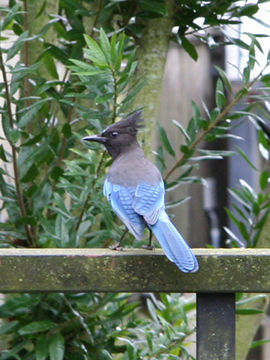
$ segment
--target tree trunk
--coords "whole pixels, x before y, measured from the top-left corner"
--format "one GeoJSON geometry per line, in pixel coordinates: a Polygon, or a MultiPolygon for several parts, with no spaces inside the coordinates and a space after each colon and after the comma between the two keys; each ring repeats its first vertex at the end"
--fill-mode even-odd
{"type": "Polygon", "coordinates": [[[146,25],[145,32],[142,38],[137,42],[138,46],[137,54],[138,64],[135,81],[142,80],[147,80],[146,84],[136,97],[133,107],[133,109],[143,107],[144,109],[144,116],[147,128],[140,137],[146,153],[149,153],[153,144],[155,129],[157,122],[157,116],[159,108],[160,98],[167,54],[169,47],[171,32],[173,25],[172,17],[174,2],[173,0],[166,0],[167,11],[167,15],[162,17],[148,20],[146,25]]]}
{"type": "MultiPolygon", "coordinates": [[[[31,36],[36,35],[40,32],[43,27],[50,21],[50,14],[58,14],[59,4],[59,0],[46,0],[46,5],[42,11],[41,7],[43,6],[43,2],[39,2],[31,0],[24,1],[25,21],[25,30],[28,30],[31,36]]],[[[32,43],[27,42],[25,43],[24,54],[23,53],[25,64],[32,64],[36,62],[37,58],[43,51],[43,46],[42,42],[38,40],[35,40],[30,42],[32,43]]],[[[52,26],[44,35],[45,41],[49,41],[51,43],[56,44],[57,39],[57,35],[52,26]]],[[[42,66],[41,70],[44,74],[44,78],[51,79],[51,77],[46,68],[42,66]]]]}

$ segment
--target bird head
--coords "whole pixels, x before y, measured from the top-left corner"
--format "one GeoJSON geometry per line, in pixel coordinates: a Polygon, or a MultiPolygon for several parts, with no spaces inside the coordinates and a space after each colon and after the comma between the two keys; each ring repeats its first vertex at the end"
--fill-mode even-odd
{"type": "Polygon", "coordinates": [[[117,122],[111,125],[104,130],[101,134],[92,136],[87,136],[82,139],[85,141],[92,141],[100,143],[104,145],[114,160],[119,154],[120,154],[128,150],[131,146],[138,145],[136,137],[138,129],[142,127],[143,120],[141,117],[143,111],[137,111],[128,117],[117,122]]]}

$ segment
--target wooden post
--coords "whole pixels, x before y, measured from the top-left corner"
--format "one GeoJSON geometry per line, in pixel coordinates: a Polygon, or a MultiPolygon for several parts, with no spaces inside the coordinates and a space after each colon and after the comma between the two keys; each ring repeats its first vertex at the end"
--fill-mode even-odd
{"type": "Polygon", "coordinates": [[[197,295],[197,360],[235,360],[235,295],[232,293],[214,293],[208,294],[202,293],[197,295]]]}

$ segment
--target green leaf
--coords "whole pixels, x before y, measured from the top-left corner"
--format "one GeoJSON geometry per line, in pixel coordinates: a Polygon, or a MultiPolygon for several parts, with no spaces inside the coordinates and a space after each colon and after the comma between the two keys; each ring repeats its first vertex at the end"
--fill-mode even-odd
{"type": "Polygon", "coordinates": [[[129,91],[127,95],[123,100],[120,109],[117,111],[120,113],[124,112],[131,104],[134,100],[137,94],[139,93],[146,83],[146,80],[142,80],[142,81],[136,83],[129,91]]]}
{"type": "Polygon", "coordinates": [[[6,157],[5,151],[3,146],[1,143],[0,148],[0,159],[5,162],[9,162],[8,161],[6,157]]]}
{"type": "Polygon", "coordinates": [[[246,66],[244,69],[243,76],[245,84],[247,84],[249,82],[250,78],[251,68],[250,66],[246,66]]]}
{"type": "Polygon", "coordinates": [[[241,297],[238,301],[237,299],[236,305],[241,305],[246,304],[252,302],[259,301],[257,300],[262,301],[264,302],[267,301],[266,296],[265,294],[258,294],[250,296],[247,297],[246,294],[243,293],[243,297],[241,297]]]}
{"type": "Polygon", "coordinates": [[[115,49],[115,57],[114,66],[116,71],[119,71],[122,61],[123,57],[124,48],[126,37],[124,32],[121,33],[120,39],[117,43],[115,49]]]}
{"type": "Polygon", "coordinates": [[[159,323],[159,320],[156,309],[152,301],[148,297],[146,300],[147,304],[147,308],[151,317],[154,321],[155,323],[159,323]]]}
{"type": "Polygon", "coordinates": [[[52,169],[52,170],[50,174],[50,176],[54,181],[58,181],[58,180],[64,173],[64,169],[60,168],[62,167],[56,166],[52,169]]]}
{"type": "Polygon", "coordinates": [[[26,335],[35,334],[41,332],[45,332],[55,327],[55,323],[51,322],[53,321],[46,320],[42,320],[44,321],[35,321],[28,324],[19,329],[19,331],[18,331],[20,335],[26,335]]]}
{"type": "Polygon", "coordinates": [[[239,221],[238,226],[238,228],[241,234],[246,241],[249,241],[250,237],[250,235],[248,231],[248,230],[243,222],[239,221]]]}
{"type": "Polygon", "coordinates": [[[223,84],[221,79],[220,78],[217,80],[216,89],[216,103],[218,107],[218,108],[222,109],[225,106],[226,102],[226,97],[224,93],[224,89],[223,84]]]}
{"type": "Polygon", "coordinates": [[[49,202],[52,195],[52,190],[50,185],[47,181],[43,186],[40,186],[38,190],[34,195],[33,200],[33,209],[34,213],[43,209],[47,206],[49,202]]]}
{"type": "Polygon", "coordinates": [[[227,88],[230,93],[232,92],[232,89],[231,84],[228,78],[226,73],[224,72],[225,71],[218,66],[216,64],[215,67],[219,74],[223,82],[227,88]]]}
{"type": "Polygon", "coordinates": [[[239,47],[249,51],[250,47],[249,44],[246,43],[238,38],[233,38],[232,41],[233,39],[233,43],[234,43],[239,47]]]}
{"type": "Polygon", "coordinates": [[[116,50],[117,36],[115,32],[111,38],[111,55],[112,63],[115,64],[116,54],[116,50]]]}
{"type": "Polygon", "coordinates": [[[241,246],[245,245],[244,244],[230,229],[224,226],[224,229],[231,239],[235,241],[235,242],[241,246]]]}
{"type": "Polygon", "coordinates": [[[192,108],[193,116],[189,122],[188,125],[187,130],[186,130],[190,140],[188,143],[190,143],[195,140],[196,135],[200,129],[204,127],[204,123],[205,121],[201,116],[200,110],[197,104],[193,101],[192,102],[192,108]]]}
{"type": "Polygon", "coordinates": [[[107,36],[102,27],[100,30],[100,43],[101,49],[102,49],[108,63],[110,64],[112,63],[111,54],[111,46],[107,36]]]}
{"type": "Polygon", "coordinates": [[[186,37],[182,37],[181,39],[181,43],[185,51],[190,55],[193,60],[197,61],[198,57],[198,55],[197,51],[195,47],[186,37]]]}
{"type": "Polygon", "coordinates": [[[173,124],[178,127],[178,128],[184,136],[185,136],[186,140],[190,142],[191,140],[187,132],[184,128],[181,123],[180,123],[176,120],[172,120],[173,124]]]}
{"type": "Polygon", "coordinates": [[[36,225],[37,221],[36,220],[33,216],[24,216],[20,218],[20,223],[34,225],[36,225]]]}
{"type": "Polygon", "coordinates": [[[167,12],[166,6],[165,5],[163,1],[154,0],[148,1],[150,0],[139,0],[139,3],[142,9],[148,12],[153,13],[157,16],[165,16],[167,12]]]}
{"type": "Polygon", "coordinates": [[[70,61],[76,65],[75,67],[71,65],[69,67],[76,75],[87,76],[91,76],[98,75],[104,73],[104,69],[100,69],[84,62],[79,60],[74,59],[70,59],[70,61]]]}
{"type": "Polygon", "coordinates": [[[57,69],[55,64],[54,59],[52,56],[49,52],[45,52],[43,56],[42,57],[43,62],[48,72],[54,79],[58,79],[58,74],[57,69]]]}
{"type": "Polygon", "coordinates": [[[5,323],[1,322],[3,321],[1,319],[0,336],[11,333],[12,332],[14,332],[16,327],[18,326],[19,322],[20,321],[15,320],[5,323]]]}
{"type": "Polygon", "coordinates": [[[13,58],[20,50],[23,45],[29,34],[29,32],[27,31],[25,32],[23,32],[19,37],[13,44],[10,48],[7,55],[7,61],[13,58]]]}
{"type": "Polygon", "coordinates": [[[105,94],[101,96],[97,96],[95,99],[96,103],[98,104],[106,102],[110,100],[114,97],[115,94],[113,93],[109,93],[105,94]]]}
{"type": "Polygon", "coordinates": [[[39,132],[36,136],[32,137],[24,142],[24,143],[21,144],[21,146],[31,146],[39,142],[40,142],[40,141],[47,133],[47,131],[45,127],[44,129],[39,132]]]}
{"type": "Polygon", "coordinates": [[[177,207],[190,200],[192,198],[189,196],[187,197],[186,197],[182,199],[169,202],[166,202],[165,206],[167,210],[168,209],[169,209],[177,207]]]}
{"type": "Polygon", "coordinates": [[[7,135],[8,138],[15,146],[16,144],[20,138],[20,131],[16,129],[13,129],[9,131],[7,135]]]}
{"type": "Polygon", "coordinates": [[[70,138],[72,135],[72,130],[70,124],[66,123],[67,124],[64,124],[62,128],[62,132],[66,138],[70,138]]]}
{"type": "Polygon", "coordinates": [[[0,31],[6,29],[14,18],[20,14],[23,14],[23,11],[19,11],[21,10],[21,4],[17,3],[11,8],[10,9],[2,7],[1,10],[2,11],[4,15],[3,18],[0,23],[0,31]],[[6,12],[7,12],[7,15],[4,14],[6,12]]]}
{"type": "Polygon", "coordinates": [[[34,180],[39,174],[39,171],[38,167],[34,164],[32,165],[31,165],[27,172],[24,175],[21,179],[22,182],[30,182],[34,180]]]}
{"type": "Polygon", "coordinates": [[[237,146],[236,147],[237,152],[241,155],[241,156],[254,170],[258,171],[258,170],[255,166],[250,160],[244,152],[237,146]]]}
{"type": "Polygon", "coordinates": [[[46,360],[49,354],[49,340],[47,336],[39,336],[37,339],[36,347],[35,352],[36,359],[34,360],[46,360]]]}
{"type": "Polygon", "coordinates": [[[253,341],[250,347],[252,349],[254,349],[255,348],[263,345],[270,342],[270,339],[263,339],[261,340],[253,341]]]}
{"type": "Polygon", "coordinates": [[[269,73],[264,75],[263,75],[260,80],[263,82],[269,82],[270,80],[270,74],[269,73]]]}
{"type": "Polygon", "coordinates": [[[65,351],[65,342],[64,337],[60,334],[62,333],[58,333],[52,337],[50,341],[49,348],[49,350],[50,360],[63,360],[65,351]]]}
{"type": "Polygon", "coordinates": [[[89,49],[90,50],[85,52],[85,53],[88,59],[90,59],[95,64],[98,66],[107,66],[109,65],[105,56],[102,50],[96,41],[89,36],[88,35],[84,35],[84,38],[89,49]]]}
{"type": "Polygon", "coordinates": [[[268,170],[267,172],[266,170],[262,172],[260,176],[260,188],[263,190],[265,190],[268,184],[269,175],[268,170]]]}
{"type": "Polygon", "coordinates": [[[264,313],[264,311],[259,309],[253,308],[247,309],[249,308],[244,308],[246,309],[236,309],[236,314],[241,315],[253,315],[260,314],[264,313]]]}
{"type": "Polygon", "coordinates": [[[158,128],[159,130],[159,135],[163,145],[166,150],[171,156],[175,157],[175,152],[173,148],[170,143],[169,138],[168,140],[167,134],[164,128],[163,128],[160,124],[158,128]]]}
{"type": "Polygon", "coordinates": [[[268,152],[269,150],[269,141],[265,134],[263,130],[259,130],[258,133],[259,142],[268,152]]]}
{"type": "Polygon", "coordinates": [[[28,109],[20,119],[18,123],[18,127],[23,128],[30,122],[32,121],[44,104],[44,103],[48,102],[52,100],[52,98],[46,98],[37,102],[30,106],[29,107],[28,109]]]}
{"type": "Polygon", "coordinates": [[[246,16],[250,17],[254,15],[259,9],[258,5],[256,4],[248,4],[242,7],[239,7],[238,15],[241,16],[246,16]]]}
{"type": "Polygon", "coordinates": [[[113,360],[112,356],[111,355],[107,350],[103,349],[101,350],[102,358],[104,360],[113,360]]]}
{"type": "Polygon", "coordinates": [[[54,58],[58,60],[63,64],[67,66],[70,65],[69,57],[67,53],[59,46],[55,46],[55,45],[48,43],[46,43],[43,45],[47,47],[49,52],[54,58]]]}

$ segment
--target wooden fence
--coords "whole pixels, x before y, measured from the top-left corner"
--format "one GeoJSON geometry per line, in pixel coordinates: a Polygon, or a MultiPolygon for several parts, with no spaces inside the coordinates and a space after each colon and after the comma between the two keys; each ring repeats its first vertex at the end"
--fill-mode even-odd
{"type": "Polygon", "coordinates": [[[197,273],[185,274],[179,271],[174,264],[170,263],[160,250],[149,251],[135,249],[118,252],[107,249],[0,249],[0,292],[4,293],[21,292],[192,292],[197,293],[197,360],[235,360],[235,292],[270,292],[270,249],[198,249],[194,251],[200,263],[200,269],[197,273]]]}

